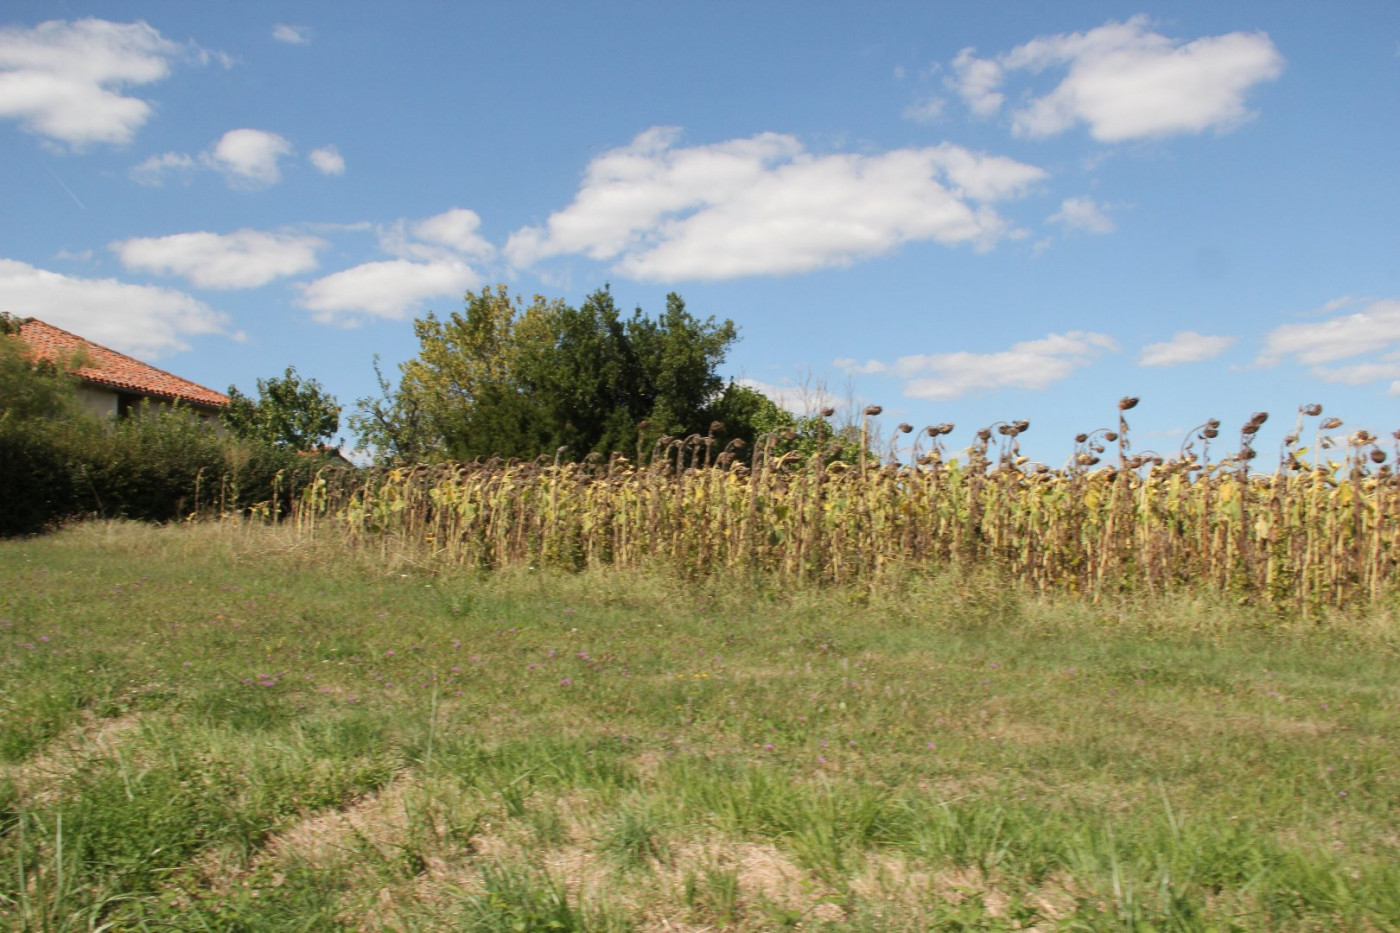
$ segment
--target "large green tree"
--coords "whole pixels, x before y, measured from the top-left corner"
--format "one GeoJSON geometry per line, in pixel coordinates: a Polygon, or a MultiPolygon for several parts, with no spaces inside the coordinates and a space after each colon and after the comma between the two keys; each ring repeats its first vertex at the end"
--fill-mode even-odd
{"type": "Polygon", "coordinates": [[[414,323],[420,353],[401,367],[402,378],[396,391],[383,384],[383,399],[362,400],[352,423],[360,430],[362,443],[377,450],[382,459],[469,458],[494,455],[531,458],[563,449],[565,457],[578,460],[593,452],[634,452],[640,441],[647,449],[659,437],[707,433],[715,418],[726,422],[725,437],[752,440],[755,411],[764,412],[757,420],[781,418],[772,402],[740,386],[726,384],[717,371],[738,334],[732,321],[694,317],[677,294],[668,295],[665,312],[652,319],[639,308],[624,316],[607,287],[593,293],[577,307],[537,296],[527,305],[500,287],[466,295],[465,308],[442,319],[432,314],[414,323]],[[416,428],[404,422],[410,416],[421,419],[416,428]]]}

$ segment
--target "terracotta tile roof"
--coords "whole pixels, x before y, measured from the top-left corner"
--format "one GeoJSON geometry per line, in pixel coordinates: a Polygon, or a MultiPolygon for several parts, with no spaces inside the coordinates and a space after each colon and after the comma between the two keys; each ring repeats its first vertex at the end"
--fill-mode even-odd
{"type": "Polygon", "coordinates": [[[20,324],[19,335],[38,358],[53,361],[80,355],[84,364],[72,371],[85,382],[121,391],[186,402],[199,407],[216,408],[226,406],[229,400],[227,396],[33,318],[27,318],[20,324]]]}

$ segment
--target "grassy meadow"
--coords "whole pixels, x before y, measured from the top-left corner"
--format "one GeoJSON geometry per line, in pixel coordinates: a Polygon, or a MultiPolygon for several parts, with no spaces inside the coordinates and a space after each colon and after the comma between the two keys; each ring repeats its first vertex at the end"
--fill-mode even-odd
{"type": "Polygon", "coordinates": [[[340,531],[230,521],[164,526],[98,522],[0,544],[0,927],[18,930],[1387,930],[1400,929],[1400,623],[1390,600],[1304,617],[1233,595],[1176,590],[1082,599],[963,570],[945,577],[888,575],[873,585],[808,587],[740,569],[703,578],[631,567],[451,569],[414,551],[350,545],[340,531]]]}

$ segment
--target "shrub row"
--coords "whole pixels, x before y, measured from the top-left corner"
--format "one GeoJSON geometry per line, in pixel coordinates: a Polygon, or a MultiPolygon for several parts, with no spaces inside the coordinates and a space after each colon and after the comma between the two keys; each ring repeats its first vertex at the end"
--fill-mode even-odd
{"type": "Polygon", "coordinates": [[[320,459],[226,437],[182,410],[149,410],[111,425],[87,417],[43,418],[0,418],[0,537],[33,533],[73,517],[90,516],[163,522],[180,519],[198,512],[243,512],[263,503],[285,508],[293,492],[307,483],[324,464],[320,459]]]}

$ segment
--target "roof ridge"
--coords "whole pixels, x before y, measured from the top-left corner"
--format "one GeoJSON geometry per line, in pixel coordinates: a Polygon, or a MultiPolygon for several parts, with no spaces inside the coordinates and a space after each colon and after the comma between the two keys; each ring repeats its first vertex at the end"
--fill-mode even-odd
{"type": "MultiPolygon", "coordinates": [[[[47,336],[60,342],[64,337],[76,343],[80,351],[88,347],[107,359],[91,360],[92,365],[80,365],[75,372],[85,380],[118,389],[136,390],[144,394],[172,398],[210,407],[219,407],[228,403],[228,396],[161,368],[91,340],[35,317],[20,318],[19,337],[25,339],[25,330],[31,328],[47,332],[47,336]],[[127,378],[109,371],[113,362],[130,367],[135,371],[127,378]],[[151,379],[151,374],[169,381],[174,385],[163,387],[159,385],[161,378],[151,379]]],[[[43,348],[30,344],[33,349],[42,353],[43,348]]]]}

